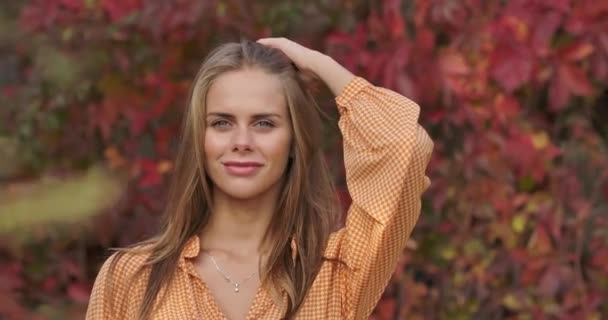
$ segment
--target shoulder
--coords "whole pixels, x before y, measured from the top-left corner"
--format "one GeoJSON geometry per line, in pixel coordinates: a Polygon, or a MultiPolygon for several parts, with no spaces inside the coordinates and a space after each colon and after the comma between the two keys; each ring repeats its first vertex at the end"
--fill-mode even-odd
{"type": "Polygon", "coordinates": [[[136,275],[138,273],[146,269],[146,263],[150,253],[143,251],[143,247],[135,247],[137,248],[126,250],[122,249],[113,253],[110,257],[105,260],[99,272],[98,276],[110,280],[114,279],[119,280],[125,280],[136,275]]]}
{"type": "Polygon", "coordinates": [[[344,235],[344,228],[340,228],[340,229],[331,233],[327,243],[327,245],[323,254],[323,258],[324,258],[330,261],[338,261],[340,255],[339,253],[341,249],[343,241],[344,235]]]}
{"type": "Polygon", "coordinates": [[[95,286],[103,287],[106,294],[106,299],[116,300],[120,305],[125,295],[144,290],[146,285],[150,267],[147,263],[150,254],[144,251],[141,248],[137,247],[133,249],[116,251],[110,257],[106,259],[102,265],[95,281],[95,286]]]}
{"type": "Polygon", "coordinates": [[[93,288],[88,306],[86,319],[114,319],[118,315],[126,315],[133,314],[134,310],[132,306],[137,304],[145,288],[149,272],[148,271],[147,260],[149,255],[142,251],[137,251],[136,247],[128,251],[122,250],[116,252],[104,261],[97,275],[93,288]]]}

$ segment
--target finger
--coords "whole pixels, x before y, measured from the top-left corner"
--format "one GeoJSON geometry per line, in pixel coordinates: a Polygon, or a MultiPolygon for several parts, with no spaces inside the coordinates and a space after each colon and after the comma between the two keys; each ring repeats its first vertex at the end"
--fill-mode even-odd
{"type": "Polygon", "coordinates": [[[281,42],[279,38],[262,38],[255,41],[261,44],[272,46],[280,45],[280,41],[281,42]]]}
{"type": "Polygon", "coordinates": [[[294,42],[286,38],[278,37],[274,37],[276,38],[262,38],[256,41],[258,43],[270,46],[277,48],[288,48],[297,44],[297,43],[294,42]]]}
{"type": "Polygon", "coordinates": [[[431,183],[430,177],[426,176],[424,178],[424,184],[423,191],[425,191],[430,187],[431,183]]]}
{"type": "Polygon", "coordinates": [[[281,51],[287,55],[288,57],[293,58],[293,48],[291,48],[287,40],[283,38],[263,38],[256,41],[256,42],[269,47],[277,49],[281,51]]]}

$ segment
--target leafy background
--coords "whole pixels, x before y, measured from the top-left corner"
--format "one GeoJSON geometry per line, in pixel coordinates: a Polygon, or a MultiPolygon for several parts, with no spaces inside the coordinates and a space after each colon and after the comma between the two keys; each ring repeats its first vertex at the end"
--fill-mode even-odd
{"type": "MultiPolygon", "coordinates": [[[[372,317],[377,319],[608,319],[608,2],[593,0],[530,0],[494,1],[471,0],[365,1],[360,0],[262,1],[230,0],[22,0],[0,2],[0,319],[83,319],[92,284],[109,246],[124,246],[153,233],[171,172],[179,121],[191,81],[205,54],[219,42],[282,35],[327,53],[359,75],[411,97],[422,106],[421,122],[435,140],[435,152],[428,171],[433,183],[424,197],[423,213],[392,280],[372,317]]],[[[329,121],[325,147],[345,206],[350,201],[344,186],[339,134],[333,121],[329,121]]],[[[335,111],[328,89],[318,87],[319,102],[330,112],[335,111]]]]}

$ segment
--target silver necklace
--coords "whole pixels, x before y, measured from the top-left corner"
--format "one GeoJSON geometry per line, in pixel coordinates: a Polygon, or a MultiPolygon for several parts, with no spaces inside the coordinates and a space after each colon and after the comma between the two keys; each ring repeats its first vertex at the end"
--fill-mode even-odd
{"type": "Polygon", "coordinates": [[[233,286],[233,289],[235,293],[239,293],[240,289],[240,286],[243,285],[253,277],[257,272],[254,272],[250,275],[241,281],[239,282],[234,281],[233,279],[224,272],[221,269],[218,264],[216,260],[211,254],[204,252],[209,257],[213,263],[216,269],[222,276],[226,282],[233,286]]]}

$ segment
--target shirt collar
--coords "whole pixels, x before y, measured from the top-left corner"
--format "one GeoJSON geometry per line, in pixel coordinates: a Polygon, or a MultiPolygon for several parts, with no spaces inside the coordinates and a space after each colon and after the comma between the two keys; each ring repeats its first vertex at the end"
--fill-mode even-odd
{"type": "MultiPolygon", "coordinates": [[[[193,258],[197,257],[200,251],[200,238],[195,235],[189,239],[184,247],[180,256],[182,258],[193,258]]],[[[292,258],[295,259],[297,254],[297,242],[292,238],[290,245],[292,253],[292,258]]]]}
{"type": "Polygon", "coordinates": [[[181,254],[181,258],[194,258],[199,255],[200,249],[200,241],[199,237],[195,235],[189,239],[183,249],[181,254]]]}

